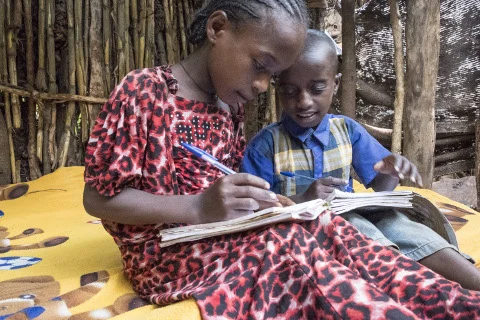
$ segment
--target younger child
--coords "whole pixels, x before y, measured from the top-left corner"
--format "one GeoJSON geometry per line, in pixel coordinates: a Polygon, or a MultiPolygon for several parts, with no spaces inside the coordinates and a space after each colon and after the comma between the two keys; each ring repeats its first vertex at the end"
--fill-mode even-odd
{"type": "MultiPolygon", "coordinates": [[[[326,198],[335,188],[346,189],[353,187],[350,169],[352,165],[364,185],[378,191],[391,191],[397,186],[399,179],[407,178],[421,185],[422,181],[416,167],[403,156],[391,153],[382,146],[358,123],[347,117],[328,114],[333,95],[336,93],[340,76],[337,72],[338,63],[335,45],[332,39],[322,32],[308,29],[304,51],[293,66],[281,73],[277,82],[277,90],[284,115],[281,121],[270,125],[257,134],[248,146],[244,155],[242,170],[260,177],[269,182],[272,191],[289,197],[296,202],[302,202],[318,198],[326,198]],[[283,170],[318,179],[313,183],[309,180],[301,177],[293,178],[280,175],[283,170]]],[[[480,272],[456,251],[455,247],[425,225],[411,221],[402,213],[393,210],[361,216],[355,213],[342,215],[367,236],[387,246],[399,248],[402,253],[448,278],[458,282],[466,288],[480,290],[480,272]]]]}

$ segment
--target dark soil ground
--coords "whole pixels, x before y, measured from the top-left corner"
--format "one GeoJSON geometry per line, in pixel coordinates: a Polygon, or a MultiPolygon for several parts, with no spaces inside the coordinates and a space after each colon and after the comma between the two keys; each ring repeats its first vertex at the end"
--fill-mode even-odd
{"type": "Polygon", "coordinates": [[[468,176],[466,177],[453,179],[451,178],[443,177],[438,181],[433,183],[432,190],[453,200],[457,201],[475,209],[477,205],[477,196],[475,176],[468,176]]]}

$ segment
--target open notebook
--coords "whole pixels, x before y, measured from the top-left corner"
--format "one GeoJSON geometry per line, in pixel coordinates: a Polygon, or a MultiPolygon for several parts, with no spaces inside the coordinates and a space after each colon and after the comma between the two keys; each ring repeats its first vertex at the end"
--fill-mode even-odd
{"type": "Polygon", "coordinates": [[[458,247],[456,238],[452,227],[444,215],[427,199],[411,191],[401,191],[366,193],[348,193],[336,190],[325,200],[318,199],[286,207],[274,207],[255,212],[236,219],[226,221],[164,229],[159,232],[161,239],[160,247],[166,247],[180,242],[191,241],[226,234],[234,233],[282,222],[309,220],[313,220],[326,210],[330,210],[337,214],[341,214],[355,210],[355,212],[380,212],[391,209],[400,210],[411,219],[426,225],[431,228],[443,237],[450,243],[458,247]]]}

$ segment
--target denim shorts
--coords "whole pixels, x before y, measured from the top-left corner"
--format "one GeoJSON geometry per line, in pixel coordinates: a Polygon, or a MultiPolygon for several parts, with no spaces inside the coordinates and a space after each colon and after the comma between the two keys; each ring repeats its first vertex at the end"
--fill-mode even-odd
{"type": "Polygon", "coordinates": [[[403,254],[416,261],[421,260],[438,251],[447,248],[451,248],[458,252],[458,249],[434,231],[425,225],[410,220],[407,216],[400,212],[393,210],[384,210],[376,212],[362,213],[349,212],[341,215],[366,236],[380,243],[385,246],[390,246],[398,250],[403,254]]]}

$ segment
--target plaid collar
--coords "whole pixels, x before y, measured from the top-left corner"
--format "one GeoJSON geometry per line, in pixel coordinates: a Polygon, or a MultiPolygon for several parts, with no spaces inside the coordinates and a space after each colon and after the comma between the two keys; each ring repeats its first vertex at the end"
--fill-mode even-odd
{"type": "Polygon", "coordinates": [[[322,144],[325,146],[327,146],[329,142],[330,129],[330,125],[329,120],[331,118],[331,114],[326,114],[320,123],[314,131],[312,128],[305,128],[301,127],[293,120],[288,116],[284,114],[280,122],[286,129],[290,135],[298,139],[303,143],[312,135],[322,144]]]}

